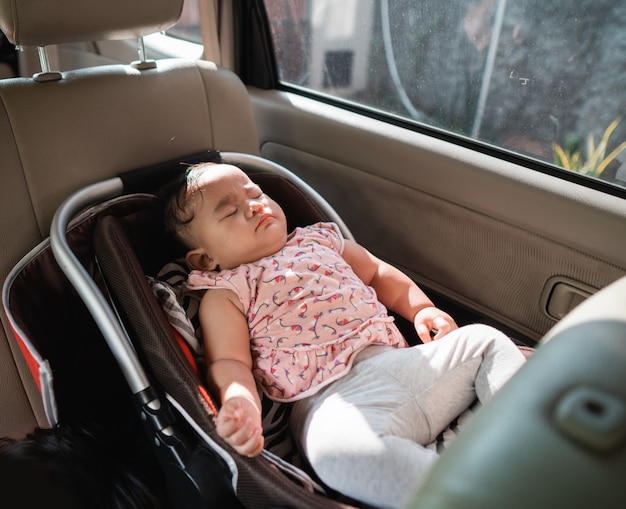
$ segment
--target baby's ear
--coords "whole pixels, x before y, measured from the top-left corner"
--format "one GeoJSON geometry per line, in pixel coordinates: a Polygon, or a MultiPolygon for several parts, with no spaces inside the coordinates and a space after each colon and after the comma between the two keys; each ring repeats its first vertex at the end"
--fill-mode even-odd
{"type": "Polygon", "coordinates": [[[212,257],[205,252],[203,248],[197,248],[187,252],[186,257],[187,264],[193,269],[203,271],[212,271],[216,269],[217,265],[212,257]]]}

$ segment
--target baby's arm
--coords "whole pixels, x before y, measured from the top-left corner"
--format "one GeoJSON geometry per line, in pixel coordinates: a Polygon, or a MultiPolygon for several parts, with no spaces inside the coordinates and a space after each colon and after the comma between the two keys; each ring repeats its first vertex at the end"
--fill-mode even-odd
{"type": "Polygon", "coordinates": [[[346,240],[344,245],[343,258],[349,263],[356,274],[368,285],[375,289],[380,302],[390,309],[413,323],[420,338],[423,342],[428,342],[432,339],[439,339],[452,330],[458,327],[454,320],[445,312],[435,307],[433,303],[412,279],[398,269],[376,257],[360,245],[352,241],[346,240]],[[431,330],[436,331],[433,338],[430,334],[431,330]]]}
{"type": "Polygon", "coordinates": [[[253,457],[261,453],[263,446],[261,405],[252,371],[252,360],[250,350],[250,339],[247,321],[236,297],[230,290],[207,290],[201,302],[199,312],[207,363],[208,379],[212,389],[219,395],[221,406],[218,414],[216,428],[219,435],[223,438],[240,454],[253,457]]]}

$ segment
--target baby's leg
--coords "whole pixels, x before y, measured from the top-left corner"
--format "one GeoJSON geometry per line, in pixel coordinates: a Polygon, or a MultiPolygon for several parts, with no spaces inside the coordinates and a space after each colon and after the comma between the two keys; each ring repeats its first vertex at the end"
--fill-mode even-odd
{"type": "MultiPolygon", "coordinates": [[[[394,436],[388,429],[397,403],[406,399],[407,393],[401,390],[400,396],[394,394],[395,390],[378,377],[374,384],[365,377],[348,375],[348,378],[341,379],[319,395],[294,403],[291,418],[291,428],[302,451],[319,477],[327,486],[355,499],[380,508],[399,508],[404,506],[426,476],[438,457],[436,453],[418,444],[413,439],[394,436]],[[350,380],[358,382],[350,388],[350,380]],[[333,389],[345,389],[337,392],[333,389]]],[[[416,421],[423,421],[422,417],[418,414],[416,421]]],[[[358,364],[352,370],[360,370],[358,364]]]]}
{"type": "Polygon", "coordinates": [[[412,355],[417,356],[416,362],[423,362],[420,356],[425,356],[429,359],[427,368],[437,373],[436,386],[425,389],[424,396],[432,400],[433,407],[439,407],[441,400],[454,400],[459,397],[454,394],[472,391],[482,403],[487,402],[511,377],[525,363],[525,358],[515,344],[504,334],[490,326],[479,324],[465,326],[453,331],[440,340],[412,348],[412,355]]]}
{"type": "Polygon", "coordinates": [[[356,499],[381,507],[401,507],[425,478],[437,458],[435,453],[422,447],[432,442],[443,429],[478,397],[482,401],[489,399],[524,362],[524,357],[510,340],[496,329],[481,325],[472,325],[457,330],[434,342],[406,349],[395,349],[388,347],[370,347],[358,355],[350,373],[315,395],[294,404],[292,416],[292,430],[301,449],[322,481],[332,488],[356,499]]]}

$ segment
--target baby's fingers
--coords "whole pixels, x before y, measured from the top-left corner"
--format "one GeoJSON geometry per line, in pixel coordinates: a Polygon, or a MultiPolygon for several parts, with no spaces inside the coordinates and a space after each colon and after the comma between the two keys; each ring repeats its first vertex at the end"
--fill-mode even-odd
{"type": "Polygon", "coordinates": [[[456,323],[447,315],[443,315],[437,316],[433,319],[433,328],[434,332],[433,339],[436,340],[441,338],[453,330],[457,328],[456,323]]]}
{"type": "Polygon", "coordinates": [[[224,412],[220,412],[217,419],[216,426],[217,431],[219,435],[226,439],[230,437],[235,433],[242,427],[243,423],[241,418],[233,415],[228,415],[224,412]]]}
{"type": "Polygon", "coordinates": [[[430,326],[423,322],[417,322],[415,326],[416,331],[420,339],[425,343],[429,342],[434,338],[431,334],[431,330],[432,330],[430,326]]]}
{"type": "Polygon", "coordinates": [[[253,457],[261,453],[264,446],[264,440],[261,426],[255,426],[250,423],[250,426],[243,427],[238,433],[241,435],[237,437],[237,441],[241,440],[241,442],[234,446],[238,453],[246,456],[253,457]]]}
{"type": "Polygon", "coordinates": [[[242,421],[238,421],[227,419],[217,429],[218,433],[240,454],[248,456],[255,456],[259,454],[263,448],[264,442],[261,426],[254,424],[252,419],[248,418],[242,421]]]}
{"type": "Polygon", "coordinates": [[[219,435],[227,441],[239,454],[250,456],[256,456],[261,452],[264,443],[260,418],[257,418],[251,406],[247,406],[245,402],[234,400],[228,400],[218,414],[216,425],[216,429],[219,435]]]}
{"type": "Polygon", "coordinates": [[[455,321],[446,313],[435,307],[428,307],[419,311],[414,318],[414,322],[415,328],[421,340],[425,343],[441,338],[451,331],[457,328],[455,321]]]}

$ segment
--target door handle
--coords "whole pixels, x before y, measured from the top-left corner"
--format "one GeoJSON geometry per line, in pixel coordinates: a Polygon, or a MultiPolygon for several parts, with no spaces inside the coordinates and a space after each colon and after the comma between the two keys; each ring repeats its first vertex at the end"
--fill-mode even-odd
{"type": "Polygon", "coordinates": [[[548,280],[544,288],[542,299],[542,308],[549,317],[556,320],[560,319],[591,295],[598,290],[591,286],[563,276],[557,276],[548,280]]]}

